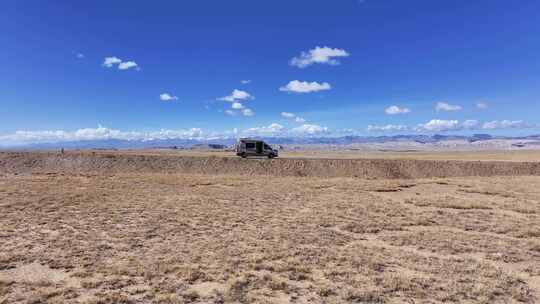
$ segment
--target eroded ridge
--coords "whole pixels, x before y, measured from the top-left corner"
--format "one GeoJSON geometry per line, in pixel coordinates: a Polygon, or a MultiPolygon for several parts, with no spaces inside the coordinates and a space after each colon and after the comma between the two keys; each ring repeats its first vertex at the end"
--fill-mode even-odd
{"type": "Polygon", "coordinates": [[[209,174],[252,176],[264,175],[269,176],[334,177],[352,177],[372,179],[389,179],[478,176],[540,176],[540,162],[490,161],[431,160],[413,159],[332,159],[310,158],[242,159],[238,157],[177,155],[141,152],[102,152],[76,151],[63,154],[55,152],[0,152],[0,172],[23,174],[34,173],[84,173],[103,174],[134,173],[209,174]]]}

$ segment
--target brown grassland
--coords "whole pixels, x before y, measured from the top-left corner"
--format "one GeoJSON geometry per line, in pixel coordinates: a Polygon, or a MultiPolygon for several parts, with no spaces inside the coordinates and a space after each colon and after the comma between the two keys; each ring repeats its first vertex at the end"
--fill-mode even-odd
{"type": "MultiPolygon", "coordinates": [[[[292,151],[286,150],[280,152],[280,159],[297,158],[302,159],[306,158],[311,159],[402,159],[425,160],[458,160],[481,161],[513,161],[517,162],[530,161],[540,162],[540,149],[532,150],[506,150],[484,151],[412,151],[405,152],[403,151],[347,150],[341,150],[319,149],[317,150],[308,150],[292,151]]],[[[123,155],[155,155],[159,156],[170,155],[176,156],[223,157],[236,158],[233,152],[218,150],[184,150],[162,149],[146,150],[97,151],[80,151],[76,153],[101,153],[123,155]]]]}
{"type": "Polygon", "coordinates": [[[349,303],[540,303],[540,176],[470,177],[409,179],[381,179],[257,176],[243,176],[235,173],[214,175],[146,172],[113,173],[49,171],[27,173],[0,172],[0,303],[349,303]]]}

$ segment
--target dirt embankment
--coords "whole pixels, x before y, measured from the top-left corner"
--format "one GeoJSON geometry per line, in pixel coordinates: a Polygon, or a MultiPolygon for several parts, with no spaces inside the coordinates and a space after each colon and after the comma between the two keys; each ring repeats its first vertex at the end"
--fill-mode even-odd
{"type": "Polygon", "coordinates": [[[179,173],[289,176],[328,177],[352,177],[382,179],[405,178],[453,177],[468,176],[517,176],[540,175],[540,162],[467,161],[365,159],[247,159],[220,157],[207,157],[160,155],[144,155],[113,153],[69,153],[63,154],[48,152],[5,152],[0,154],[0,173],[41,173],[48,172],[112,174],[119,173],[179,173]]]}

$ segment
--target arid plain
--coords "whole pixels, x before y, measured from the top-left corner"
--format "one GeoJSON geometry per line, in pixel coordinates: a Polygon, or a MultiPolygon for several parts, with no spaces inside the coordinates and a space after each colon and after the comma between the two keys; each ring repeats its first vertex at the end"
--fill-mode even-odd
{"type": "Polygon", "coordinates": [[[103,152],[84,151],[61,154],[53,152],[0,153],[0,303],[396,303],[540,303],[540,156],[539,152],[403,153],[343,154],[291,153],[283,159],[267,160],[231,159],[222,153],[159,151],[103,152]],[[340,157],[344,162],[353,159],[374,159],[367,162],[345,162],[344,176],[339,176],[340,157]],[[331,159],[321,168],[307,161],[331,159]],[[355,177],[351,172],[373,165],[355,177]],[[391,175],[373,169],[379,165],[391,175]]]}

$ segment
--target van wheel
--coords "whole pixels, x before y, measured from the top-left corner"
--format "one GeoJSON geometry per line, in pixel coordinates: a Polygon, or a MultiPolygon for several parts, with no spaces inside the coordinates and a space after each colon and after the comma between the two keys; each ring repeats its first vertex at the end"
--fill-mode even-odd
{"type": "Polygon", "coordinates": [[[243,153],[240,155],[242,158],[246,158],[247,157],[245,153],[243,153]]]}
{"type": "Polygon", "coordinates": [[[269,154],[268,157],[270,159],[274,158],[274,155],[273,154],[269,154]]]}

